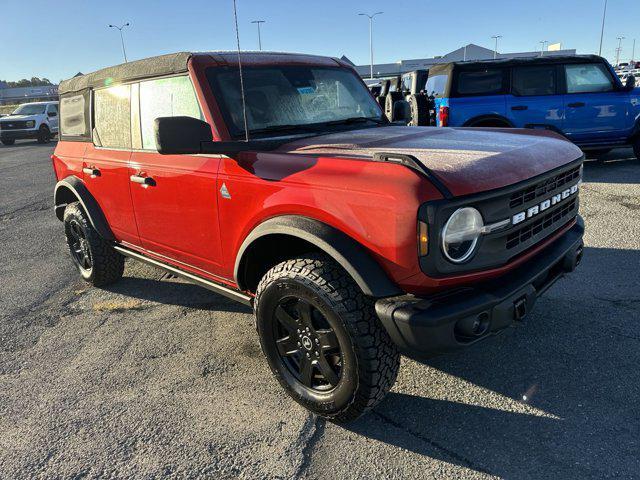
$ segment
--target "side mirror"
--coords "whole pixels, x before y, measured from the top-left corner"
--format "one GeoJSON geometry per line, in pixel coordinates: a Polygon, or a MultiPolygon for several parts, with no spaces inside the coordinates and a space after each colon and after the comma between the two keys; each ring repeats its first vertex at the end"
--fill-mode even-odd
{"type": "Polygon", "coordinates": [[[213,141],[210,125],[202,120],[184,116],[175,117],[160,117],[155,119],[154,130],[157,148],[160,154],[216,154],[231,155],[246,151],[264,151],[273,150],[287,141],[282,139],[241,141],[213,141]]]}
{"type": "Polygon", "coordinates": [[[160,117],[155,119],[154,126],[154,130],[157,148],[159,153],[164,154],[195,154],[202,153],[202,142],[211,142],[213,139],[210,125],[206,122],[195,118],[184,116],[177,116],[175,117],[160,117]]]}
{"type": "Polygon", "coordinates": [[[634,89],[636,84],[635,76],[631,74],[630,73],[627,77],[625,85],[625,89],[626,91],[630,91],[634,89]]]}

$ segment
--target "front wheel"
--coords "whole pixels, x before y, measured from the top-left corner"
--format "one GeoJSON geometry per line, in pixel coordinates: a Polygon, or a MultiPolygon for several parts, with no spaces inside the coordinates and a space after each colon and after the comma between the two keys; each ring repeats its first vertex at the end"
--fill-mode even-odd
{"type": "Polygon", "coordinates": [[[93,227],[78,201],[70,204],[65,208],[63,220],[67,242],[71,256],[83,279],[95,286],[104,286],[115,282],[122,277],[124,269],[124,257],[112,248],[110,243],[103,239],[93,227]]]}
{"type": "Polygon", "coordinates": [[[46,125],[42,125],[39,129],[38,131],[37,142],[42,144],[49,143],[51,139],[51,133],[49,129],[46,125]]]}
{"type": "Polygon", "coordinates": [[[351,421],[375,406],[386,394],[395,382],[399,366],[399,353],[376,316],[372,299],[365,296],[347,273],[329,257],[322,255],[309,255],[280,263],[267,272],[258,286],[254,305],[260,342],[273,373],[290,396],[308,410],[338,423],[351,421]]]}

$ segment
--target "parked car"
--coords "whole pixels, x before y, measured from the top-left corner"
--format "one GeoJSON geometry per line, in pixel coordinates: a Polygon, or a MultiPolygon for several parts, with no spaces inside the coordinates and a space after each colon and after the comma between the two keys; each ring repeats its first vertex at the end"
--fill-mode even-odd
{"type": "Polygon", "coordinates": [[[3,116],[0,122],[0,141],[5,145],[13,145],[17,139],[36,139],[40,143],[47,143],[58,131],[59,118],[58,117],[58,102],[36,102],[34,103],[26,103],[19,106],[8,116],[3,116]]]}
{"type": "MultiPolygon", "coordinates": [[[[292,398],[313,412],[338,422],[350,421],[377,404],[396,381],[400,352],[418,358],[466,348],[524,319],[540,295],[566,273],[574,270],[582,257],[584,224],[577,211],[583,156],[577,147],[551,132],[525,130],[508,132],[391,125],[353,68],[339,59],[294,54],[258,53],[243,56],[241,83],[237,53],[177,53],[124,64],[61,82],[61,137],[53,155],[56,215],[63,223],[70,254],[83,279],[98,287],[121,279],[126,256],[155,266],[253,307],[260,344],[274,375],[292,398]]],[[[239,323],[238,328],[253,336],[253,329],[239,323]]]]}
{"type": "Polygon", "coordinates": [[[640,158],[640,88],[635,88],[633,76],[625,86],[619,80],[610,64],[603,57],[590,56],[546,57],[490,61],[451,63],[433,66],[430,70],[426,91],[434,98],[436,115],[432,122],[439,126],[518,127],[551,130],[560,133],[585,150],[607,151],[614,147],[634,145],[636,156],[640,158]]]}

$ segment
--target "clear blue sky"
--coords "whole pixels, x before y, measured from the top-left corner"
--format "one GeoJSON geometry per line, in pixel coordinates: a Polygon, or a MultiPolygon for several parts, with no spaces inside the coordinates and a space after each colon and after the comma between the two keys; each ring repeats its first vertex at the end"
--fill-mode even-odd
{"type": "MultiPolygon", "coordinates": [[[[603,4],[603,0],[466,0],[444,1],[418,0],[317,0],[313,1],[277,0],[237,0],[242,49],[257,49],[257,34],[252,19],[263,19],[263,49],[293,51],[334,56],[346,55],[357,64],[368,63],[368,20],[357,12],[385,11],[374,23],[375,61],[379,63],[444,54],[467,43],[474,43],[492,48],[491,35],[502,34],[499,51],[529,51],[539,48],[539,41],[562,42],[564,48],[575,48],[580,53],[597,53],[603,4]]],[[[223,50],[236,48],[231,0],[56,0],[0,0],[0,79],[13,80],[33,76],[46,77],[56,82],[79,71],[86,72],[122,62],[118,31],[107,28],[107,24],[130,22],[133,26],[125,31],[128,57],[134,59],[183,50],[223,50]]],[[[636,57],[640,57],[640,0],[609,0],[603,55],[611,59],[615,58],[616,36],[625,35],[622,58],[630,57],[632,38],[637,37],[636,57]]]]}

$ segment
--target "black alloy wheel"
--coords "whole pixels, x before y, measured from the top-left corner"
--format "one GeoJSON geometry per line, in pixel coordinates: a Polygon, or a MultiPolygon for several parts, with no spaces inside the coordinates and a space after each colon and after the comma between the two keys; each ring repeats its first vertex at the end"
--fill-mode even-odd
{"type": "Polygon", "coordinates": [[[292,297],[284,297],[279,303],[275,310],[274,335],[281,361],[296,379],[307,388],[320,392],[325,392],[334,388],[339,382],[342,371],[342,356],[339,343],[336,334],[322,313],[310,303],[304,299],[292,297]]]}
{"type": "Polygon", "coordinates": [[[67,232],[71,254],[74,261],[78,267],[87,272],[91,271],[93,263],[88,240],[82,227],[76,219],[73,219],[68,222],[68,228],[67,232]]]}

